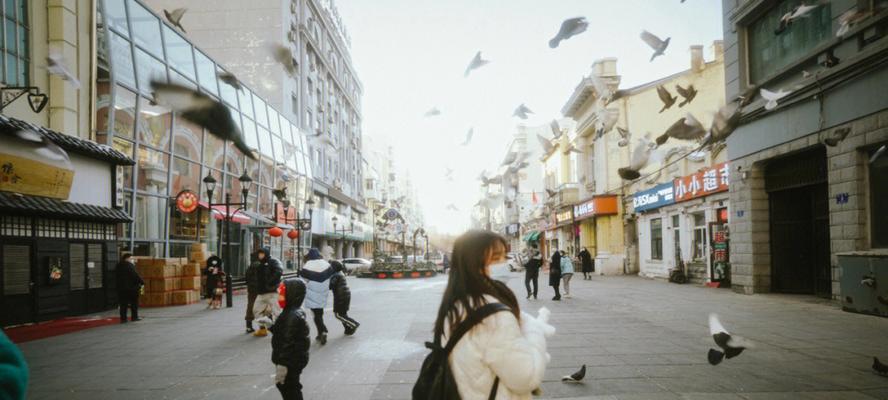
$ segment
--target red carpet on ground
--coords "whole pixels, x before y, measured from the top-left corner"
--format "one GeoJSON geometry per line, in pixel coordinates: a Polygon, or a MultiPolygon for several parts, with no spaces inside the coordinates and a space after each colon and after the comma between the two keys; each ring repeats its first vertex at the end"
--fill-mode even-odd
{"type": "Polygon", "coordinates": [[[96,327],[119,323],[119,317],[69,317],[30,325],[26,325],[5,329],[4,331],[13,343],[21,343],[51,337],[65,334],[96,327]]]}

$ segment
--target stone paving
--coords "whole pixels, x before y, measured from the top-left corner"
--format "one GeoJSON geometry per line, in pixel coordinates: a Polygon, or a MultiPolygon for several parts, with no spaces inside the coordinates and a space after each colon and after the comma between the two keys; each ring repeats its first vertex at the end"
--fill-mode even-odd
{"type": "MultiPolygon", "coordinates": [[[[873,354],[888,360],[888,319],[843,312],[830,303],[806,296],[762,295],[746,296],[726,290],[674,284],[635,277],[597,277],[587,282],[577,275],[572,282],[573,297],[552,303],[549,287],[542,288],[540,300],[525,301],[522,275],[500,272],[530,312],[544,305],[553,310],[552,321],[559,331],[548,343],[552,359],[542,386],[544,398],[628,399],[888,399],[888,379],[869,371],[873,354]],[[713,368],[706,361],[706,353],[713,344],[706,325],[709,311],[718,313],[728,330],[753,341],[756,347],[713,368]],[[561,384],[560,377],[576,370],[583,363],[589,368],[582,385],[561,384]]],[[[22,344],[32,372],[29,399],[275,399],[280,397],[273,385],[269,338],[255,338],[243,333],[244,296],[237,296],[234,308],[210,312],[200,305],[144,310],[145,320],[132,324],[103,327],[22,344]]],[[[353,292],[352,315],[363,324],[355,337],[344,337],[339,323],[328,313],[326,320],[332,335],[324,348],[313,344],[310,363],[302,376],[306,399],[408,399],[419,367],[446,277],[426,280],[385,281],[350,279],[353,292]]]]}

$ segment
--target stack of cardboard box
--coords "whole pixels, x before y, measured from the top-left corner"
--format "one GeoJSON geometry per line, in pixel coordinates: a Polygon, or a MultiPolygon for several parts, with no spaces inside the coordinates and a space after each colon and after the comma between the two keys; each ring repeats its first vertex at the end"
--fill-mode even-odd
{"type": "Polygon", "coordinates": [[[140,297],[140,305],[147,307],[157,307],[173,305],[180,305],[196,303],[200,300],[200,264],[188,262],[186,258],[147,258],[141,257],[135,260],[137,271],[145,282],[145,291],[140,297]]]}
{"type": "Polygon", "coordinates": [[[198,274],[200,275],[199,284],[200,293],[206,293],[206,275],[203,273],[207,266],[206,264],[207,260],[212,254],[208,252],[206,243],[193,243],[191,246],[191,250],[189,259],[191,263],[197,264],[199,268],[198,274]]]}

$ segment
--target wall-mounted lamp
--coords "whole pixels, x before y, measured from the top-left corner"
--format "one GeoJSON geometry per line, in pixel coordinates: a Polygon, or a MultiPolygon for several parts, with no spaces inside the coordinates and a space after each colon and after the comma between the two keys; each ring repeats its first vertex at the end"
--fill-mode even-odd
{"type": "Polygon", "coordinates": [[[8,87],[0,88],[0,99],[2,99],[2,104],[0,104],[0,112],[2,112],[4,108],[26,93],[28,94],[28,102],[33,112],[37,113],[41,112],[48,102],[48,96],[40,91],[38,87],[32,87],[8,87]]]}

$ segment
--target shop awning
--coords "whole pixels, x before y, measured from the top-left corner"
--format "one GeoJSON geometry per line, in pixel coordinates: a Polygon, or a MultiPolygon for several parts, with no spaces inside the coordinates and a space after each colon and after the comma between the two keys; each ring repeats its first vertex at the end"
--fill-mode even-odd
{"type": "MultiPolygon", "coordinates": [[[[248,224],[252,221],[249,217],[240,211],[236,211],[236,207],[230,208],[231,214],[229,214],[232,222],[243,224],[248,224]]],[[[224,220],[226,215],[226,207],[221,205],[213,205],[211,213],[214,219],[219,220],[224,220]]],[[[205,209],[209,209],[208,204],[202,201],[198,204],[205,209]]]]}
{"type": "Polygon", "coordinates": [[[56,199],[34,196],[23,195],[6,192],[0,192],[0,212],[16,215],[24,215],[95,222],[117,223],[133,221],[125,211],[119,209],[79,203],[73,203],[56,199]]]}
{"type": "Polygon", "coordinates": [[[540,231],[532,231],[528,233],[527,233],[524,238],[523,240],[527,242],[530,242],[537,241],[540,235],[540,231]]]}

